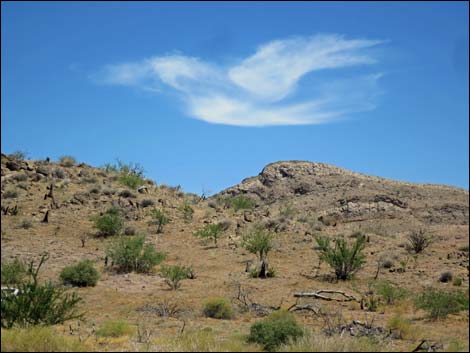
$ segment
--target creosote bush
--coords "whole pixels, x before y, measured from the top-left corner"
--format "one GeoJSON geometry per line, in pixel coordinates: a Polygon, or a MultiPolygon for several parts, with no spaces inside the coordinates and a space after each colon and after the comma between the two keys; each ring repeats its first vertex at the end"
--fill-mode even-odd
{"type": "Polygon", "coordinates": [[[203,309],[203,314],[207,317],[218,319],[231,319],[233,316],[233,311],[232,306],[230,302],[224,298],[210,298],[205,301],[203,309]]]}
{"type": "Polygon", "coordinates": [[[430,245],[432,241],[432,237],[431,236],[426,234],[424,230],[418,230],[420,231],[413,232],[407,236],[408,245],[407,243],[406,245],[406,249],[411,252],[413,252],[416,254],[420,253],[430,245]]]}
{"type": "Polygon", "coordinates": [[[160,271],[160,275],[165,279],[165,283],[173,290],[177,290],[181,285],[182,280],[190,278],[192,273],[193,273],[192,269],[184,266],[178,265],[162,265],[160,271]]]}
{"type": "Polygon", "coordinates": [[[318,236],[315,238],[320,252],[320,260],[325,262],[333,268],[337,279],[344,280],[349,279],[356,271],[360,269],[365,262],[365,256],[363,252],[366,242],[366,237],[362,234],[356,237],[354,244],[350,245],[342,238],[338,238],[334,240],[334,247],[332,246],[329,238],[325,236],[318,236]]]}
{"type": "Polygon", "coordinates": [[[62,155],[59,159],[59,164],[65,167],[71,167],[75,165],[76,165],[77,161],[76,161],[75,157],[67,155],[63,156],[62,155]]]}
{"type": "Polygon", "coordinates": [[[165,254],[156,251],[154,247],[149,244],[145,244],[145,236],[136,236],[132,237],[120,236],[110,244],[106,251],[106,255],[112,260],[112,264],[118,272],[128,273],[133,271],[141,273],[148,273],[152,271],[153,267],[161,263],[165,258],[165,254]]]}
{"type": "Polygon", "coordinates": [[[449,314],[453,314],[463,310],[469,310],[469,301],[468,292],[457,290],[441,290],[432,288],[428,288],[417,297],[414,302],[415,308],[425,310],[430,318],[434,320],[447,317],[449,314]]]}
{"type": "Polygon", "coordinates": [[[99,231],[98,235],[107,236],[118,235],[121,231],[124,225],[124,221],[119,212],[117,208],[112,207],[106,211],[103,215],[93,217],[92,219],[94,223],[94,227],[99,231]]]}
{"type": "Polygon", "coordinates": [[[242,195],[238,195],[228,200],[228,205],[231,207],[236,211],[243,209],[250,209],[254,207],[255,203],[251,199],[246,196],[242,195]]]}
{"type": "Polygon", "coordinates": [[[11,328],[15,326],[25,327],[39,325],[53,325],[63,323],[68,320],[81,318],[83,315],[76,311],[76,306],[81,300],[76,293],[68,294],[65,289],[57,287],[50,282],[42,284],[38,282],[38,276],[40,269],[44,262],[48,259],[48,255],[43,255],[38,265],[34,267],[34,261],[31,261],[28,267],[28,273],[29,279],[24,281],[17,286],[18,294],[14,296],[10,291],[1,290],[1,324],[2,328],[11,328]]]}
{"type": "Polygon", "coordinates": [[[214,241],[214,245],[217,246],[217,242],[220,237],[222,234],[223,230],[223,226],[220,224],[207,224],[202,228],[198,230],[193,233],[194,236],[197,237],[204,239],[210,239],[214,241]]]}
{"type": "Polygon", "coordinates": [[[1,262],[1,284],[16,285],[22,283],[27,274],[27,266],[23,261],[16,257],[15,259],[11,260],[6,260],[1,262]]]}
{"type": "Polygon", "coordinates": [[[285,344],[291,341],[295,341],[303,336],[304,331],[300,325],[296,321],[292,314],[286,311],[278,311],[272,313],[270,316],[253,324],[250,329],[250,333],[248,337],[248,342],[253,343],[257,343],[263,346],[264,350],[268,351],[272,351],[278,348],[280,345],[285,344]]]}
{"type": "Polygon", "coordinates": [[[94,286],[97,284],[99,277],[99,273],[94,267],[93,261],[88,260],[84,260],[74,265],[65,267],[60,273],[60,277],[61,281],[65,284],[69,284],[75,286],[81,287],[94,286]]]}

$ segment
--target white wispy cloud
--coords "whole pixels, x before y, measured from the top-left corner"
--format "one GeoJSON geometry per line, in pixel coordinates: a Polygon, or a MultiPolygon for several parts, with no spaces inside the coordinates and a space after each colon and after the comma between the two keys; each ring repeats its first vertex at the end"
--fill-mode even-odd
{"type": "Polygon", "coordinates": [[[186,113],[190,116],[207,122],[241,126],[299,125],[324,123],[339,119],[350,113],[375,109],[375,98],[380,92],[377,83],[380,73],[358,75],[354,77],[342,78],[340,74],[327,80],[319,79],[313,82],[314,87],[301,87],[301,78],[316,71],[338,69],[359,65],[369,65],[378,62],[370,49],[384,42],[378,40],[360,39],[347,39],[343,36],[330,34],[271,41],[259,47],[254,54],[229,67],[206,62],[198,58],[181,55],[169,55],[153,57],[136,62],[105,66],[94,78],[100,83],[134,86],[159,92],[164,85],[179,93],[186,105],[186,113]],[[303,93],[303,101],[296,100],[296,93],[303,93]],[[312,96],[307,94],[313,91],[312,96]]]}

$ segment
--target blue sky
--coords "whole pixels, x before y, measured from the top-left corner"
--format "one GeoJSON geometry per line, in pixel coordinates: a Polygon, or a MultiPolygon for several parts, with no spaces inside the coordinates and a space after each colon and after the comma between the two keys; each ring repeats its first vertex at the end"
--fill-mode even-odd
{"type": "Polygon", "coordinates": [[[98,166],[118,159],[143,164],[147,175],[159,183],[180,184],[185,191],[200,193],[204,189],[216,192],[258,173],[269,162],[294,159],[329,163],[359,172],[406,181],[449,184],[468,189],[469,149],[469,64],[468,2],[388,3],[355,2],[197,3],[108,2],[104,3],[2,2],[1,99],[1,148],[4,154],[23,149],[34,159],[72,155],[81,161],[98,166]]]}

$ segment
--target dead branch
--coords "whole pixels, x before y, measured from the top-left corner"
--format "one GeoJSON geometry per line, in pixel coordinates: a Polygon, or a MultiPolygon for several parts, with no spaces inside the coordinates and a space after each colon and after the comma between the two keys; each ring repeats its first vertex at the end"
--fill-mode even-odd
{"type": "Polygon", "coordinates": [[[312,297],[310,298],[320,299],[328,301],[336,301],[340,302],[353,301],[360,302],[360,300],[359,300],[352,295],[344,293],[344,292],[336,290],[317,290],[319,291],[311,292],[304,292],[294,293],[294,297],[298,298],[303,297],[312,297]],[[344,299],[334,298],[321,295],[323,293],[334,294],[338,294],[343,296],[346,298],[344,299]]]}

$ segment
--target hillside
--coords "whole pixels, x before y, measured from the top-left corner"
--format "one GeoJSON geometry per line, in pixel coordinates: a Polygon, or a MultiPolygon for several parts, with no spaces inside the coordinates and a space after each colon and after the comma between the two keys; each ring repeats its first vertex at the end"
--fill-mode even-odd
{"type": "MultiPolygon", "coordinates": [[[[81,163],[59,163],[43,160],[22,160],[2,154],[1,160],[2,230],[2,261],[19,257],[25,261],[36,260],[46,251],[50,256],[41,273],[42,279],[58,281],[60,271],[66,266],[84,259],[94,260],[101,277],[96,287],[73,288],[83,299],[80,307],[86,314],[83,323],[72,322],[56,328],[58,333],[80,337],[95,350],[230,350],[260,350],[259,346],[245,343],[242,338],[263,313],[278,307],[294,308],[296,301],[293,293],[325,289],[342,291],[366,301],[379,294],[371,292],[371,282],[376,276],[412,293],[419,293],[429,288],[456,289],[452,282],[444,283],[438,280],[443,272],[451,272],[453,278],[462,278],[461,288],[468,292],[468,248],[469,194],[467,190],[441,185],[415,184],[368,176],[325,164],[300,161],[286,161],[269,164],[257,175],[206,199],[197,195],[185,193],[180,188],[145,179],[141,187],[128,187],[121,182],[119,169],[94,167],[81,163]],[[106,250],[113,238],[98,236],[92,218],[105,212],[114,206],[123,216],[127,233],[145,234],[147,243],[166,254],[165,264],[180,264],[193,267],[195,278],[182,281],[181,288],[171,292],[157,269],[149,274],[115,272],[107,261],[106,250]],[[335,281],[332,269],[325,263],[320,264],[314,236],[321,235],[332,239],[341,236],[351,242],[358,231],[367,237],[365,265],[349,281],[335,281]],[[257,224],[274,233],[274,248],[268,255],[269,265],[276,270],[274,278],[250,278],[246,270],[257,258],[242,247],[241,238],[257,224]],[[124,320],[137,330],[144,328],[151,333],[148,341],[144,342],[133,334],[116,339],[95,338],[94,333],[106,320],[124,320]],[[223,297],[232,301],[236,314],[232,320],[218,320],[205,317],[200,310],[208,297],[223,297]],[[408,234],[421,231],[432,236],[432,244],[418,255],[411,254],[406,246],[408,234]],[[224,224],[224,231],[216,246],[194,237],[193,233],[207,224],[224,224]],[[153,208],[163,211],[170,220],[159,233],[150,212],[153,208]],[[168,316],[158,314],[158,306],[170,304],[178,307],[177,313],[168,316]],[[247,293],[254,306],[244,306],[240,300],[240,292],[247,293]],[[205,334],[205,347],[201,342],[200,332],[205,334]]],[[[376,341],[367,347],[404,351],[413,349],[424,339],[443,349],[468,349],[468,311],[449,316],[438,323],[428,319],[424,312],[414,310],[412,294],[396,305],[380,305],[374,310],[368,310],[359,303],[301,299],[297,305],[310,303],[341,322],[370,321],[390,334],[370,334],[376,341]],[[400,334],[391,335],[390,320],[398,316],[407,322],[408,329],[400,334]]],[[[294,313],[298,321],[319,335],[326,326],[326,316],[300,309],[294,313]]],[[[359,347],[356,336],[346,334],[350,349],[359,347]]],[[[334,337],[325,339],[324,344],[336,350],[334,337]]]]}

